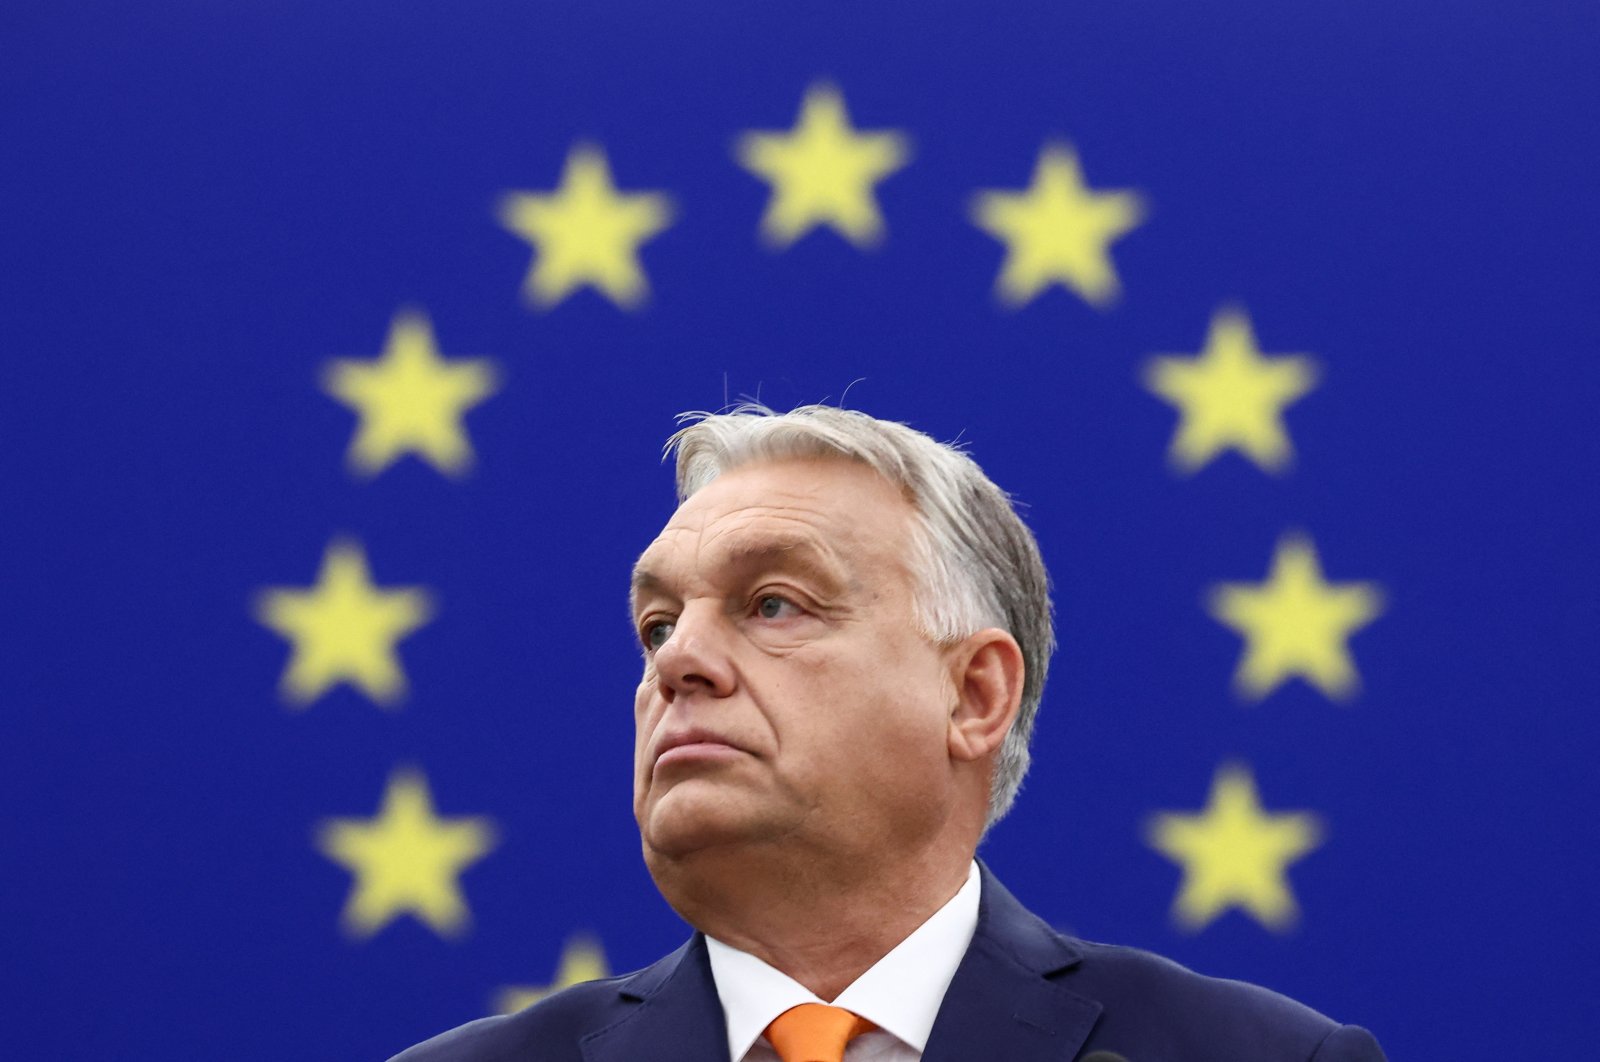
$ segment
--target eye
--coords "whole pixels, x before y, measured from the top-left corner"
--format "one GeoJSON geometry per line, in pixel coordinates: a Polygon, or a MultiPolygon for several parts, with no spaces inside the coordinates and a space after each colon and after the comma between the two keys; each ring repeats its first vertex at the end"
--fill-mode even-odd
{"type": "Polygon", "coordinates": [[[670,638],[675,625],[669,620],[652,620],[645,625],[642,634],[642,640],[648,650],[653,651],[658,650],[670,638]]]}
{"type": "Polygon", "coordinates": [[[759,616],[765,619],[779,619],[798,614],[799,607],[786,598],[775,594],[765,594],[758,598],[756,604],[756,611],[759,616]]]}

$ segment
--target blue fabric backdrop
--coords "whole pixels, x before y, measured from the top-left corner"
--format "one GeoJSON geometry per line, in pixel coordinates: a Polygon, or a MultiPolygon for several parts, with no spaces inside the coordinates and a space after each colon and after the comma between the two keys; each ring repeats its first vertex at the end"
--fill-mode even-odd
{"type": "Polygon", "coordinates": [[[1592,1048],[1596,811],[1596,353],[1596,14],[1590,5],[1200,2],[796,4],[191,2],[11,4],[0,18],[0,304],[4,613],[0,1011],[7,1058],[375,1059],[540,986],[653,961],[687,932],[655,894],[639,858],[628,798],[635,644],[624,609],[627,567],[674,507],[659,448],[677,413],[754,395],[777,407],[829,399],[960,440],[1023,504],[1055,578],[1060,639],[1026,791],[983,854],[1024,901],[1063,929],[1158,950],[1206,972],[1257,980],[1377,1032],[1395,1058],[1534,1058],[1592,1048]],[[853,186],[882,231],[837,210],[785,242],[761,234],[778,179],[756,171],[755,132],[786,137],[830,85],[848,115],[832,143],[874,144],[880,173],[853,186]],[[429,355],[423,324],[465,388],[433,439],[352,458],[352,439],[437,400],[439,383],[342,400],[385,351],[429,355]],[[1260,364],[1188,406],[1158,393],[1159,357],[1197,359],[1216,320],[1238,349],[1243,321],[1285,390],[1263,405],[1260,364]],[[558,246],[515,231],[516,206],[550,207],[564,174],[597,195],[562,292],[558,246]],[[1268,594],[1275,555],[1315,557],[1299,607],[1267,611],[1253,633],[1225,621],[1218,587],[1268,594]],[[600,256],[649,288],[602,280],[583,256],[620,202],[657,230],[600,256]],[[1249,431],[1175,463],[1174,436],[1209,413],[1249,431]],[[1251,688],[1234,673],[1276,636],[1304,649],[1251,688]],[[312,594],[330,552],[355,595],[345,614],[312,594]],[[1049,246],[1034,292],[1000,281],[1036,237],[1049,246]],[[983,221],[1030,186],[1039,194],[1009,241],[983,221]],[[1214,910],[1185,918],[1177,902],[1209,867],[1214,910]],[[358,637],[376,602],[400,616],[389,640],[358,637]],[[1186,820],[1201,839],[1187,861],[1159,843],[1186,820]],[[322,633],[288,636],[297,603],[322,633]]]}

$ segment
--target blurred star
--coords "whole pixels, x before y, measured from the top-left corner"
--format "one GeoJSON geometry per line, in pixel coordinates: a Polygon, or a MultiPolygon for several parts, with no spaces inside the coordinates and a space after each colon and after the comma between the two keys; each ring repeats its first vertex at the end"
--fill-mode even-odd
{"type": "Polygon", "coordinates": [[[340,681],[349,681],[382,707],[394,706],[405,694],[406,681],[395,651],[395,643],[430,620],[433,609],[429,594],[418,588],[381,590],[373,586],[361,546],[338,540],[328,547],[315,585],[306,589],[273,588],[260,593],[255,611],[258,621],[293,642],[293,652],[280,684],[282,694],[293,707],[308,705],[340,681]]]}
{"type": "Polygon", "coordinates": [[[1096,307],[1104,308],[1118,296],[1121,287],[1108,251],[1111,243],[1138,225],[1146,213],[1140,196],[1130,191],[1096,192],[1087,188],[1075,154],[1068,145],[1046,145],[1039,157],[1030,187],[1022,192],[991,190],[976,193],[971,210],[973,223],[1006,244],[1007,252],[997,283],[997,293],[1007,303],[1017,307],[1029,302],[1054,282],[1068,288],[1096,307]]]}
{"type": "Polygon", "coordinates": [[[632,309],[644,304],[649,285],[637,258],[640,245],[671,225],[673,210],[669,197],[660,193],[620,193],[615,186],[604,153],[596,146],[579,144],[569,152],[559,188],[553,193],[511,192],[502,198],[499,215],[503,226],[535,246],[534,263],[524,285],[524,293],[538,309],[550,308],[584,285],[593,286],[620,307],[632,309]]]}
{"type": "Polygon", "coordinates": [[[874,184],[905,165],[909,155],[908,138],[896,132],[858,133],[852,126],[842,97],[835,87],[819,83],[807,90],[795,128],[790,132],[749,132],[740,138],[736,154],[741,165],[772,183],[773,193],[761,222],[761,233],[773,247],[785,248],[819,225],[827,225],[860,248],[880,243],[885,228],[874,197],[874,184]]]}
{"type": "Polygon", "coordinates": [[[486,359],[441,359],[427,317],[419,313],[403,312],[394,318],[384,351],[377,361],[338,359],[330,363],[323,376],[324,390],[359,413],[360,424],[346,457],[353,472],[371,478],[407,453],[415,453],[445,475],[459,475],[471,466],[474,454],[461,422],[465,412],[495,392],[498,385],[494,364],[486,359]]]}
{"type": "Polygon", "coordinates": [[[1348,638],[1383,612],[1382,591],[1370,582],[1330,584],[1324,580],[1314,545],[1301,534],[1289,534],[1280,539],[1266,582],[1259,584],[1225,583],[1214,587],[1209,596],[1209,611],[1215,619],[1239,632],[1246,640],[1246,648],[1235,675],[1236,686],[1247,699],[1260,700],[1292,676],[1302,677],[1332,699],[1346,699],[1356,691],[1360,682],[1346,643],[1348,638]]]}
{"type": "Polygon", "coordinates": [[[587,937],[579,936],[569,940],[563,950],[555,978],[550,984],[543,986],[508,986],[497,993],[494,1008],[496,1013],[512,1013],[539,1001],[556,992],[574,985],[607,977],[609,972],[605,956],[598,942],[587,937]]]}
{"type": "Polygon", "coordinates": [[[414,769],[398,769],[391,775],[377,816],[371,819],[329,819],[320,824],[315,843],[323,855],[349,869],[356,879],[340,919],[345,930],[354,937],[370,937],[399,916],[410,914],[442,936],[459,935],[471,920],[457,880],[464,869],[480,859],[497,844],[492,822],[484,817],[437,818],[425,777],[414,769]]]}
{"type": "Polygon", "coordinates": [[[1172,910],[1175,921],[1189,931],[1201,930],[1230,908],[1239,908],[1271,930],[1288,929],[1298,917],[1298,907],[1286,877],[1288,865],[1319,846],[1324,831],[1318,817],[1305,813],[1268,814],[1263,810],[1250,771],[1241,765],[1228,765],[1217,771],[1206,807],[1199,814],[1159,813],[1151,817],[1147,827],[1147,843],[1183,867],[1183,879],[1172,910]]]}
{"type": "Polygon", "coordinates": [[[1174,469],[1187,473],[1200,469],[1225,449],[1236,449],[1268,472],[1281,472],[1292,462],[1293,448],[1281,419],[1285,408],[1315,387],[1317,372],[1313,359],[1302,355],[1263,356],[1256,344],[1250,321],[1242,311],[1226,309],[1214,314],[1204,349],[1197,357],[1157,356],[1146,364],[1144,378],[1147,388],[1179,409],[1182,417],[1168,453],[1174,469]]]}

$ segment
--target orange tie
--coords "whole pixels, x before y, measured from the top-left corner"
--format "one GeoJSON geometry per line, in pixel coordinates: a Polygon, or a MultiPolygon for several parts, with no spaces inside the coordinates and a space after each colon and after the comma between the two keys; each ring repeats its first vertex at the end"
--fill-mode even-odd
{"type": "Polygon", "coordinates": [[[877,1029],[873,1023],[845,1009],[816,1003],[797,1005],[777,1017],[765,1030],[766,1037],[784,1062],[842,1062],[847,1043],[860,1034],[877,1029]]]}

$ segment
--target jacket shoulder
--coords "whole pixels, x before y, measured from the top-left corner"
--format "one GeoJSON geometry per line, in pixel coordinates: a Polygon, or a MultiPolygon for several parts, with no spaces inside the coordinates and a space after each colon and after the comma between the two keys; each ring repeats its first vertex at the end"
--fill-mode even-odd
{"type": "Polygon", "coordinates": [[[1104,1006],[1095,1041],[1127,1053],[1118,1043],[1159,1049],[1168,1056],[1189,1059],[1315,1060],[1319,1062],[1380,1062],[1384,1058],[1374,1038],[1357,1027],[1343,1026],[1311,1008],[1258,985],[1200,974],[1168,959],[1136,948],[1079,941],[1083,961],[1061,982],[1098,998],[1104,1006]]]}
{"type": "Polygon", "coordinates": [[[572,986],[514,1013],[478,1019],[424,1041],[393,1057],[390,1062],[525,1062],[578,1062],[581,1058],[580,1039],[622,1017],[618,986],[632,975],[597,980],[572,986]]]}

